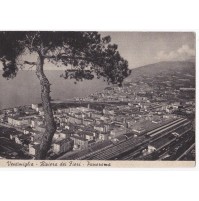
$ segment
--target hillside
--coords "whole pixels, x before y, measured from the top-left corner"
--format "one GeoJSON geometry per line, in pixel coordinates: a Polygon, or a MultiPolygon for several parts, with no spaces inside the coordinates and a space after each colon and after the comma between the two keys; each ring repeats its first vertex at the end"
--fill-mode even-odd
{"type": "Polygon", "coordinates": [[[145,76],[153,77],[159,74],[169,74],[173,72],[182,71],[180,72],[188,73],[192,75],[195,75],[195,64],[194,62],[186,61],[165,61],[157,63],[156,63],[143,66],[133,69],[131,75],[126,79],[128,80],[135,79],[140,77],[145,76]]]}

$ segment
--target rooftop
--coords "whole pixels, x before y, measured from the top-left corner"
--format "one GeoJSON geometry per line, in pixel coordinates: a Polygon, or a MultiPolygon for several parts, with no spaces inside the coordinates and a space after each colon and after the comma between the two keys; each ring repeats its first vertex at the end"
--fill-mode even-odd
{"type": "Polygon", "coordinates": [[[79,136],[74,135],[74,136],[71,137],[71,139],[77,139],[83,141],[88,141],[88,140],[83,138],[79,136]]]}
{"type": "Polygon", "coordinates": [[[71,142],[71,139],[69,138],[65,138],[67,139],[63,139],[55,142],[53,143],[55,144],[61,145],[65,143],[71,142]]]}

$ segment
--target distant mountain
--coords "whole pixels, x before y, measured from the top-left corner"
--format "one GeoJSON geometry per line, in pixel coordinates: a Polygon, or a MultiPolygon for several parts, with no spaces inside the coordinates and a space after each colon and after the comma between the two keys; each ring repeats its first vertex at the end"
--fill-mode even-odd
{"type": "Polygon", "coordinates": [[[162,61],[164,62],[160,62],[143,66],[133,69],[131,75],[126,79],[129,80],[138,78],[141,76],[147,76],[151,77],[155,76],[159,74],[168,74],[172,72],[182,71],[185,73],[189,73],[193,75],[195,74],[195,62],[189,61],[162,61]]]}

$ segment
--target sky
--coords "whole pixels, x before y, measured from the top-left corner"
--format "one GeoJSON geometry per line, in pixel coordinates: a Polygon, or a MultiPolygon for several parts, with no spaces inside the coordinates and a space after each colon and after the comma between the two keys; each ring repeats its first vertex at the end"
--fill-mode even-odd
{"type": "MultiPolygon", "coordinates": [[[[176,61],[187,60],[195,58],[195,34],[191,32],[99,32],[103,36],[111,35],[111,42],[118,45],[118,49],[122,57],[126,59],[129,63],[129,68],[134,68],[149,64],[156,63],[162,61],[176,61]]],[[[53,70],[53,69],[57,70],[57,68],[54,68],[53,64],[48,63],[45,68],[49,70],[53,70]]],[[[2,64],[0,64],[0,69],[2,68],[2,64]]]]}
{"type": "Polygon", "coordinates": [[[160,61],[164,61],[187,60],[195,58],[195,34],[190,32],[131,32],[103,32],[101,36],[110,35],[112,39],[112,42],[118,44],[118,48],[121,54],[129,63],[129,68],[134,68],[142,66],[147,64],[156,63],[160,61]]]}

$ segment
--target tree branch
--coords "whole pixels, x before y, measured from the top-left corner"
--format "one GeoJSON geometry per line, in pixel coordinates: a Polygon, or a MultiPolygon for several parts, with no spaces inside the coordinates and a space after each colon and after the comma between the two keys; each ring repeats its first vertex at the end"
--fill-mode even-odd
{"type": "Polygon", "coordinates": [[[36,65],[36,62],[34,62],[24,61],[24,64],[32,65],[32,66],[36,65]]]}
{"type": "MultiPolygon", "coordinates": [[[[58,60],[66,58],[67,59],[73,59],[73,60],[77,59],[86,61],[91,62],[93,61],[93,58],[89,57],[91,58],[87,57],[77,56],[68,56],[68,55],[64,53],[61,53],[55,56],[55,55],[50,56],[46,55],[43,57],[49,59],[54,59],[58,60]]],[[[98,57],[95,59],[102,59],[103,58],[104,60],[105,57],[98,57]]]]}

